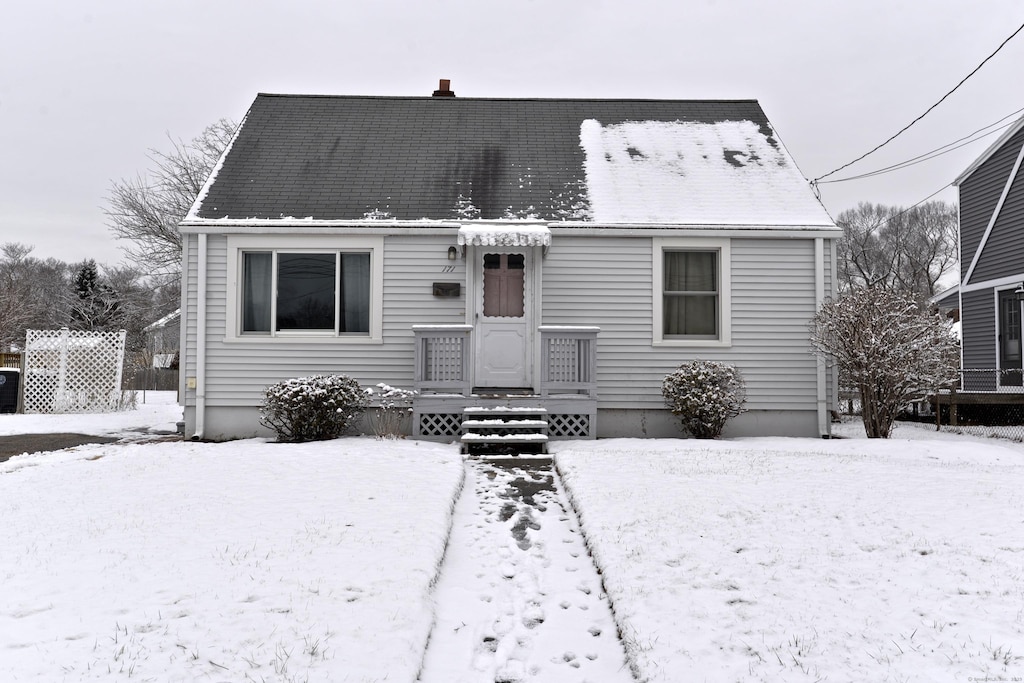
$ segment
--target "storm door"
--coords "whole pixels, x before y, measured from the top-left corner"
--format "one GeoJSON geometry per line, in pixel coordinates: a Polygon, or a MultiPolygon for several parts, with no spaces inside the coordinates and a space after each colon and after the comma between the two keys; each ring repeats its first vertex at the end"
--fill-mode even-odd
{"type": "Polygon", "coordinates": [[[1022,387],[1021,304],[1013,290],[1005,290],[998,293],[998,318],[999,383],[999,387],[1022,387]]]}
{"type": "Polygon", "coordinates": [[[532,320],[532,250],[525,248],[478,247],[476,253],[477,283],[475,321],[476,356],[475,385],[484,388],[529,388],[531,383],[533,325],[532,320]]]}

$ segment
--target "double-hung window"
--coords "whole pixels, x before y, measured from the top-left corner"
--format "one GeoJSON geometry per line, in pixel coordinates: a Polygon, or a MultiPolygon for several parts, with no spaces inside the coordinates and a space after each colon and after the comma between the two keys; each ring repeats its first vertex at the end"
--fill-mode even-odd
{"type": "Polygon", "coordinates": [[[330,337],[379,338],[380,299],[379,274],[379,254],[373,246],[363,247],[346,245],[342,248],[327,248],[321,243],[304,245],[296,240],[295,246],[272,246],[280,240],[260,240],[255,238],[231,251],[235,262],[235,271],[238,275],[235,318],[239,337],[330,337]]]}
{"type": "Polygon", "coordinates": [[[721,346],[730,344],[729,240],[663,238],[654,240],[654,301],[653,340],[655,344],[701,345],[721,346]]]}

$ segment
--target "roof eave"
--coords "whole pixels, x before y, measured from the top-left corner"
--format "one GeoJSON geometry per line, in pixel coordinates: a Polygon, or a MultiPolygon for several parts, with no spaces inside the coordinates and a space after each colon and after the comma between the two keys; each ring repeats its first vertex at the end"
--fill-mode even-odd
{"type": "Polygon", "coordinates": [[[1024,127],[1024,115],[1013,124],[994,142],[952,182],[953,186],[958,187],[975,171],[1003,146],[1004,143],[1024,127]]]}
{"type": "Polygon", "coordinates": [[[677,233],[681,232],[726,234],[739,236],[757,233],[767,234],[833,237],[842,236],[842,229],[833,223],[807,223],[797,222],[784,224],[694,223],[676,222],[654,223],[622,223],[583,221],[503,220],[347,220],[292,219],[210,219],[192,218],[182,222],[179,227],[182,234],[218,234],[231,233],[264,234],[301,231],[312,233],[344,234],[348,232],[366,234],[422,234],[426,229],[443,233],[456,232],[466,225],[501,225],[516,226],[535,225],[544,226],[556,232],[584,235],[626,236],[640,234],[677,233]]]}

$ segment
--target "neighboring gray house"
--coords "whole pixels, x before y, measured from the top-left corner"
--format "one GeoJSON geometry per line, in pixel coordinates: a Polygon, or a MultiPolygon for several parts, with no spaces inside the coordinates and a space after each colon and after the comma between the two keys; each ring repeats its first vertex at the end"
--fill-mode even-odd
{"type": "Polygon", "coordinates": [[[455,98],[444,81],[433,97],[258,95],[181,228],[184,243],[182,388],[187,436],[220,439],[264,434],[257,412],[265,386],[284,379],[320,373],[349,373],[367,387],[381,383],[420,390],[410,431],[421,438],[457,439],[466,408],[497,406],[545,409],[551,438],[680,435],[660,396],[662,378],[684,361],[697,358],[735,363],[746,377],[749,411],[729,424],[726,435],[827,435],[835,388],[831,372],[810,350],[807,323],[834,287],[836,228],[755,101],[685,101],[455,98]]]}
{"type": "Polygon", "coordinates": [[[932,296],[929,301],[936,311],[955,322],[959,321],[959,313],[960,297],[959,284],[950,287],[932,296]]]}
{"type": "Polygon", "coordinates": [[[164,316],[143,329],[147,351],[153,368],[168,368],[172,366],[180,348],[181,329],[180,320],[182,312],[178,309],[164,316]]]}
{"type": "Polygon", "coordinates": [[[1024,157],[1024,117],[1005,130],[1003,135],[953,182],[959,188],[961,275],[959,291],[962,346],[963,390],[977,392],[1022,392],[1021,309],[1024,296],[1024,173],[1021,168],[1024,157]]]}

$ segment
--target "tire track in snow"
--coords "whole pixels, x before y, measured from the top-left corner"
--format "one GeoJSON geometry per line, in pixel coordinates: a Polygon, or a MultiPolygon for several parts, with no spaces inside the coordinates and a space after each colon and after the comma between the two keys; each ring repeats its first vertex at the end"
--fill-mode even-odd
{"type": "Polygon", "coordinates": [[[465,485],[455,508],[452,534],[434,594],[436,621],[425,656],[419,683],[626,683],[632,680],[606,597],[602,593],[600,579],[588,554],[577,523],[549,459],[510,458],[498,461],[467,460],[465,485]]]}

